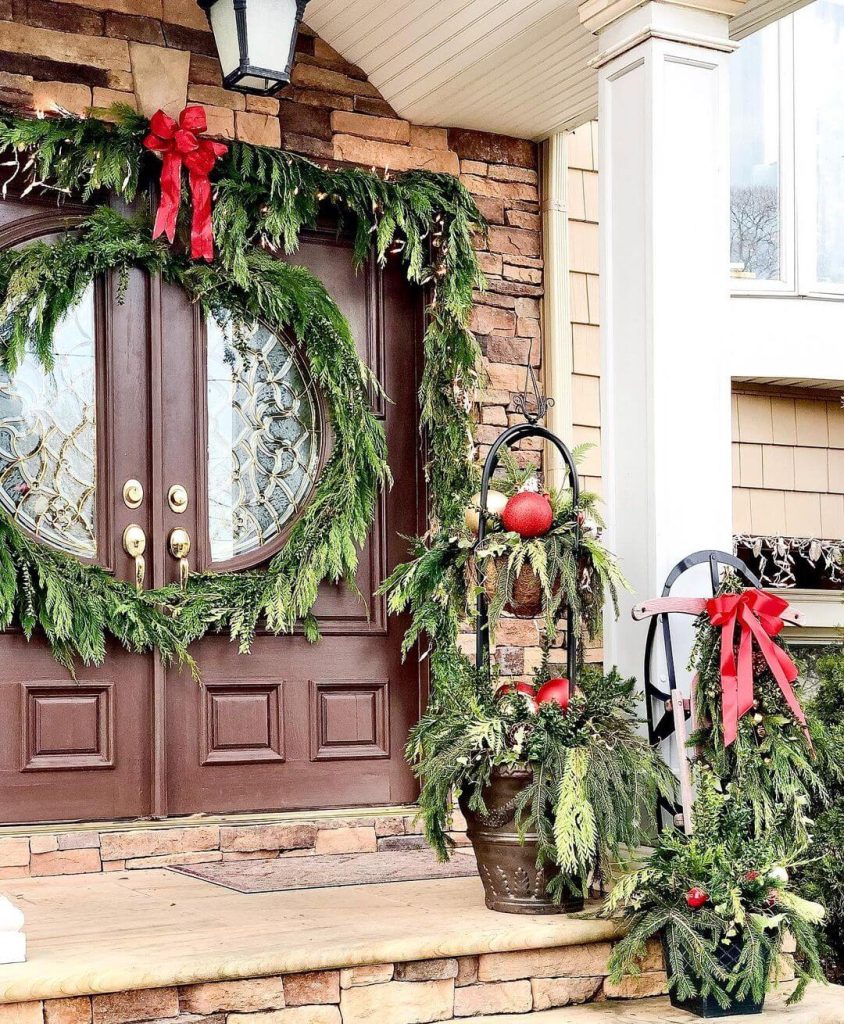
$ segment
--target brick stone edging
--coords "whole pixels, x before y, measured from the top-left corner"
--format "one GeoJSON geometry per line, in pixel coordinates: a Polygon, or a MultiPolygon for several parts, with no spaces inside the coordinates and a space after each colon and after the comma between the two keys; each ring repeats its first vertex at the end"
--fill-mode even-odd
{"type": "MultiPolygon", "coordinates": [[[[225,818],[215,822],[144,827],[66,829],[0,836],[0,880],[28,877],[82,874],[247,859],[273,859],[277,857],[415,850],[428,848],[414,814],[385,814],[381,816],[338,816],[252,824],[234,818],[227,824],[225,818]]],[[[456,819],[453,836],[458,845],[466,845],[465,824],[456,819]]]]}
{"type": "MultiPolygon", "coordinates": [[[[374,965],[265,977],[0,1005],[0,1024],[291,1024],[364,1024],[377,1020],[398,1024],[463,1019],[486,1014],[531,1013],[562,1006],[618,999],[634,999],[666,994],[668,986],[659,943],[651,943],[641,975],[613,985],[607,977],[607,962],[613,943],[603,941],[589,944],[374,965]]],[[[793,961],[785,956],[780,982],[794,980],[793,961]]]]}
{"type": "Polygon", "coordinates": [[[487,1013],[522,1013],[610,998],[626,998],[664,994],[667,984],[659,947],[654,943],[641,977],[613,986],[605,977],[612,943],[604,941],[590,944],[375,965],[173,987],[0,1005],[0,1024],[192,1024],[362,1024],[371,1020],[424,1022],[459,1019],[487,1013]]]}

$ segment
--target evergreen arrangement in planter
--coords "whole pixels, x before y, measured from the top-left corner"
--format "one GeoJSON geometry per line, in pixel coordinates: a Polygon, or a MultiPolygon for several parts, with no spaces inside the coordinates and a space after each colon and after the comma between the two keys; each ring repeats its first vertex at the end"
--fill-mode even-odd
{"type": "Polygon", "coordinates": [[[608,901],[605,913],[621,912],[630,931],[614,951],[611,965],[614,978],[636,971],[648,937],[662,936],[673,1002],[702,1016],[760,1012],[766,990],[776,976],[785,933],[795,940],[798,983],[790,1001],[801,999],[808,980],[823,980],[821,953],[834,954],[823,938],[824,902],[833,907],[826,931],[840,951],[841,890],[844,820],[831,805],[844,780],[844,728],[838,724],[844,676],[828,663],[826,682],[810,704],[805,701],[798,671],[781,636],[786,602],[774,596],[743,588],[737,579],[729,575],[698,621],[690,668],[695,672],[693,699],[697,727],[691,738],[695,798],[691,835],[667,829],[645,867],[620,882],[608,901]]]}
{"type": "Polygon", "coordinates": [[[520,468],[504,443],[512,433],[500,441],[501,476],[495,478],[483,511],[476,494],[466,511],[464,527],[417,542],[414,559],[397,569],[385,585],[392,612],[410,609],[412,622],[405,642],[409,647],[425,631],[432,641],[434,686],[429,708],[411,734],[406,753],[421,782],[420,809],[428,840],[442,858],[449,856],[453,799],[459,800],[476,854],[489,908],[514,913],[551,913],[582,908],[585,891],[604,877],[610,859],[623,860],[627,849],[647,836],[647,807],[673,790],[673,776],[637,730],[635,680],[591,670],[581,671],[576,685],[557,674],[549,658],[564,615],[572,624],[568,644],[598,634],[604,602],[615,599],[624,579],[612,555],[602,546],[596,496],[569,489],[541,491],[534,467],[520,468]],[[448,640],[460,619],[474,616],[478,594],[486,593],[489,644],[504,613],[541,618],[542,663],[532,682],[502,682],[486,661],[477,668],[448,640]],[[478,541],[481,513],[488,532],[478,541]]]}
{"type": "Polygon", "coordinates": [[[453,794],[457,794],[475,844],[488,905],[494,909],[532,913],[581,908],[585,890],[605,877],[610,861],[624,862],[628,850],[649,835],[647,814],[658,793],[668,796],[674,785],[670,770],[637,731],[635,680],[588,668],[582,670],[575,693],[568,694],[568,682],[554,677],[547,660],[532,683],[500,684],[465,665],[445,686],[440,685],[427,712],[413,731],[406,752],[422,783],[419,805],[428,840],[443,860],[449,856],[453,794]],[[495,847],[502,843],[514,848],[514,833],[524,846],[517,859],[496,860],[495,847]]]}
{"type": "Polygon", "coordinates": [[[614,948],[610,960],[611,979],[618,981],[626,974],[638,974],[648,940],[658,936],[662,940],[672,1004],[704,1017],[761,1012],[766,991],[777,980],[786,934],[793,936],[798,983],[788,1002],[799,1001],[809,980],[823,980],[816,929],[824,915],[824,907],[799,896],[790,879],[798,855],[792,843],[780,843],[784,832],[775,830],[764,837],[751,838],[753,806],[733,789],[725,792],[712,772],[695,771],[696,794],[693,833],[689,835],[666,829],[645,866],[621,880],[607,899],[605,914],[615,916],[620,910],[628,933],[614,948]]]}
{"type": "MultiPolygon", "coordinates": [[[[413,542],[412,559],[398,567],[383,585],[391,612],[411,611],[412,621],[404,643],[407,651],[423,632],[435,641],[444,635],[443,620],[455,625],[460,619],[473,619],[479,586],[487,592],[490,643],[494,645],[496,629],[504,612],[524,618],[543,617],[546,634],[553,635],[568,608],[572,608],[577,636],[596,637],[600,632],[603,609],[608,601],[617,609],[617,596],[626,583],[617,561],[600,540],[603,523],[598,508],[600,498],[586,491],[574,502],[568,487],[540,492],[535,465],[520,468],[510,450],[501,448],[502,475],[494,480],[487,499],[487,531],[482,543],[477,540],[480,495],[475,493],[466,510],[463,527],[441,531],[413,542]]],[[[575,448],[573,455],[577,462],[590,445],[575,448]]]]}

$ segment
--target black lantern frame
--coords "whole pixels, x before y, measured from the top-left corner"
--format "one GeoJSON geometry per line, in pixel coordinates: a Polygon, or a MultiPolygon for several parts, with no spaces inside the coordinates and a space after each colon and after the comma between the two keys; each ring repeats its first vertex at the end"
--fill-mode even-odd
{"type": "MultiPolygon", "coordinates": [[[[279,78],[279,71],[259,67],[252,64],[249,57],[246,18],[246,11],[248,0],[233,0],[239,52],[239,61],[236,69],[223,77],[223,88],[252,95],[271,96],[290,82],[297,40],[304,13],[308,0],[296,0],[296,15],[286,65],[279,78]],[[267,79],[270,83],[264,89],[245,87],[239,83],[247,76],[267,79]]],[[[211,24],[211,9],[218,0],[197,0],[198,5],[204,10],[213,34],[213,28],[211,24]]]]}

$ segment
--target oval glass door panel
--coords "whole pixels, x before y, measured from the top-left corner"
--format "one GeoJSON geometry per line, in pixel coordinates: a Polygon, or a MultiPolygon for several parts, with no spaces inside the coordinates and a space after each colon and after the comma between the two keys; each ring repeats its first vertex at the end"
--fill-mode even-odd
{"type": "MultiPolygon", "coordinates": [[[[13,376],[0,366],[0,504],[17,522],[50,546],[77,556],[93,558],[97,553],[96,524],[96,386],[94,288],[90,285],[79,302],[59,324],[54,337],[55,367],[50,373],[44,369],[33,353],[28,353],[13,376]]],[[[8,322],[0,326],[2,333],[11,330],[8,322]]]]}
{"type": "Polygon", "coordinates": [[[322,430],[319,407],[309,375],[292,345],[259,323],[249,329],[236,331],[207,318],[208,497],[211,561],[222,562],[253,552],[270,543],[299,512],[309,496],[319,470],[322,430]]]}

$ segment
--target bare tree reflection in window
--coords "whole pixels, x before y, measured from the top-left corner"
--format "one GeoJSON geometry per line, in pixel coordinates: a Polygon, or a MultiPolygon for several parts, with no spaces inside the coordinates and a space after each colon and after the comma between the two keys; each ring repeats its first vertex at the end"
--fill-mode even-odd
{"type": "Polygon", "coordinates": [[[777,279],[780,272],[779,194],[778,187],[767,185],[747,185],[731,187],[730,217],[731,229],[731,264],[740,265],[744,275],[767,280],[777,279]]]}

